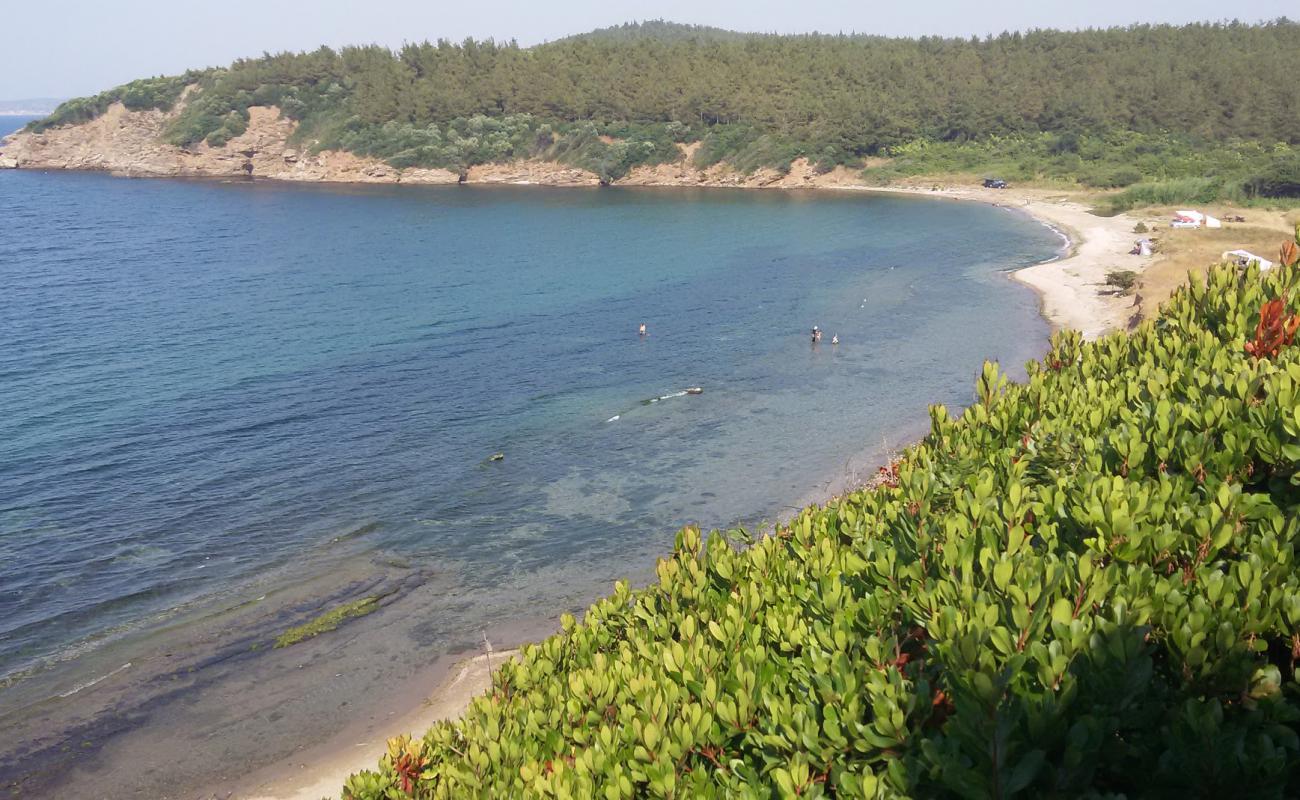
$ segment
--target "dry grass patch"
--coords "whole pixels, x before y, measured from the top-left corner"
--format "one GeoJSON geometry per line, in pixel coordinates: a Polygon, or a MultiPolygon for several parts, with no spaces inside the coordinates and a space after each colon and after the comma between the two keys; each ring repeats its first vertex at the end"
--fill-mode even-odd
{"type": "Polygon", "coordinates": [[[1294,226],[1300,218],[1300,212],[1256,209],[1216,209],[1209,210],[1214,215],[1240,215],[1246,218],[1247,223],[1226,223],[1220,229],[1170,229],[1167,224],[1173,212],[1151,211],[1143,214],[1142,219],[1153,230],[1149,235],[1158,241],[1158,257],[1142,272],[1137,291],[1141,298],[1140,309],[1143,318],[1152,317],[1177,288],[1185,284],[1189,272],[1204,277],[1210,265],[1220,262],[1223,251],[1244,249],[1276,262],[1279,245],[1294,235],[1294,226]]]}

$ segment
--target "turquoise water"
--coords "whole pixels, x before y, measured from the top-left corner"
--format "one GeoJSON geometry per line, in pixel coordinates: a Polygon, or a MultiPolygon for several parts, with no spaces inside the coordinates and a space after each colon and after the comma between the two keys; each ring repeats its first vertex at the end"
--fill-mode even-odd
{"type": "MultiPolygon", "coordinates": [[[[102,175],[0,172],[0,387],[0,676],[0,720],[15,720],[34,704],[67,693],[86,709],[108,692],[124,692],[158,644],[152,632],[257,600],[286,583],[305,588],[293,599],[349,596],[371,584],[422,586],[355,627],[399,652],[386,671],[344,691],[360,696],[475,638],[469,633],[529,613],[544,617],[588,602],[618,577],[643,578],[682,524],[757,524],[870,467],[873,453],[917,435],[928,403],[965,404],[983,358],[1018,364],[1042,351],[1047,333],[1034,297],[1003,272],[1054,256],[1060,241],[1050,230],[1006,209],[911,198],[716,190],[544,189],[533,187],[346,187],[119,179],[102,175]],[[807,335],[814,323],[827,333],[815,348],[807,335]]],[[[376,641],[333,652],[330,669],[361,668],[376,641]]],[[[218,701],[229,688],[218,671],[203,690],[218,701]]],[[[345,711],[304,700],[317,720],[345,711]]],[[[42,735],[74,724],[56,713],[42,735]]],[[[271,655],[240,670],[276,668],[271,655]]],[[[33,757],[12,751],[10,770],[33,757]]]]}

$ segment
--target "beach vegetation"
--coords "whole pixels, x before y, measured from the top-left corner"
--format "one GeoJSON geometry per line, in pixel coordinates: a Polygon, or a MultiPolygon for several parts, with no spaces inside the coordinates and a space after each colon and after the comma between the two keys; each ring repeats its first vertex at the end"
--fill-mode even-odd
{"type": "Polygon", "coordinates": [[[1115,270],[1107,273],[1106,278],[1106,285],[1115,289],[1122,294],[1130,294],[1137,282],[1138,274],[1132,270],[1115,270]]]}
{"type": "Polygon", "coordinates": [[[863,171],[868,181],[882,185],[915,177],[1005,175],[1018,182],[1035,182],[1064,188],[1124,191],[1106,195],[1102,207],[1111,214],[1147,205],[1200,204],[1229,200],[1241,205],[1270,204],[1300,192],[1300,148],[1284,142],[1268,143],[1244,139],[1214,140],[1182,134],[1144,133],[1133,130],[1100,134],[1081,134],[1070,137],[1070,147],[1062,147],[1059,136],[1051,134],[1021,135],[960,142],[916,141],[887,150],[888,159],[863,171]]]}
{"type": "Polygon", "coordinates": [[[681,531],[650,585],[635,590],[622,581],[579,620],[565,614],[561,630],[503,665],[460,720],[436,723],[421,739],[397,739],[375,769],[349,778],[343,795],[354,800],[400,797],[1122,797],[1238,796],[1283,798],[1300,795],[1300,568],[1300,383],[1299,250],[1271,270],[1220,265],[1176,293],[1156,318],[1093,342],[1065,330],[1018,383],[994,363],[985,364],[966,410],[931,407],[929,434],[887,466],[873,485],[804,511],[756,541],[741,533],[681,531]]]}
{"type": "Polygon", "coordinates": [[[1213,177],[1186,177],[1168,180],[1148,181],[1132,186],[1120,193],[1108,196],[1102,204],[1101,212],[1113,214],[1144,206],[1179,206],[1207,204],[1220,200],[1228,199],[1244,205],[1246,198],[1226,185],[1224,179],[1213,177]]]}
{"type": "Polygon", "coordinates": [[[1244,186],[1246,193],[1254,197],[1300,199],[1300,151],[1289,150],[1277,155],[1271,164],[1252,175],[1246,180],[1244,186]]]}

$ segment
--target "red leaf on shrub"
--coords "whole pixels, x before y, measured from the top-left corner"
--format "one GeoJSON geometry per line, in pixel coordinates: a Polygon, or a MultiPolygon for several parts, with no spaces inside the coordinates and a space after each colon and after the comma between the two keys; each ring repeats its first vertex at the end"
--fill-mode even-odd
{"type": "Polygon", "coordinates": [[[1300,247],[1298,247],[1296,242],[1288,241],[1283,243],[1280,249],[1280,261],[1284,266],[1291,267],[1296,265],[1300,260],[1300,247]]]}
{"type": "Polygon", "coordinates": [[[1286,307],[1286,294],[1267,302],[1261,307],[1260,318],[1253,340],[1245,344],[1245,351],[1256,358],[1276,358],[1282,348],[1291,344],[1300,325],[1300,314],[1288,314],[1286,307]]]}

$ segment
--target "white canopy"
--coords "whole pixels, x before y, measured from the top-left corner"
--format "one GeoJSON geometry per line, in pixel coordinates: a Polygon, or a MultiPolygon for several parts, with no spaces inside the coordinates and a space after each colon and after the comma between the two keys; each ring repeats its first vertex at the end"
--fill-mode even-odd
{"type": "Polygon", "coordinates": [[[1246,267],[1252,262],[1257,262],[1261,271],[1266,271],[1273,266],[1273,262],[1270,261],[1243,249],[1238,249],[1225,252],[1222,256],[1224,260],[1237,264],[1242,267],[1246,267]]]}

